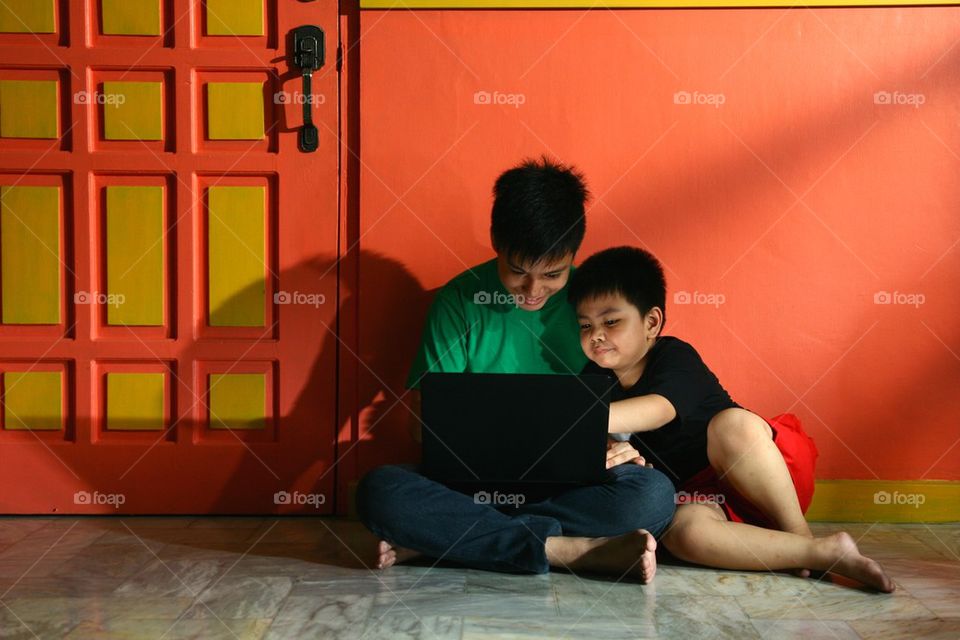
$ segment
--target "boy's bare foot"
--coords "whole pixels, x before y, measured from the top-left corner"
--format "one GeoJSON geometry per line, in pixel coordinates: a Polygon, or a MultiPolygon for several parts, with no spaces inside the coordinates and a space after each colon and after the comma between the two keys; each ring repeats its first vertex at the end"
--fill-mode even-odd
{"type": "Polygon", "coordinates": [[[826,561],[824,569],[855,580],[880,591],[889,593],[894,591],[895,585],[878,562],[861,554],[853,538],[845,532],[840,532],[818,540],[824,553],[826,561]]]}
{"type": "Polygon", "coordinates": [[[552,566],[567,568],[575,572],[581,571],[620,575],[628,572],[641,580],[645,584],[651,582],[656,572],[656,559],[655,552],[657,545],[654,536],[642,529],[621,536],[597,538],[571,537],[551,537],[547,539],[546,548],[547,556],[552,566]]]}
{"type": "Polygon", "coordinates": [[[418,552],[394,545],[384,540],[379,540],[377,548],[377,556],[376,569],[385,569],[397,563],[406,561],[420,555],[418,552]]]}

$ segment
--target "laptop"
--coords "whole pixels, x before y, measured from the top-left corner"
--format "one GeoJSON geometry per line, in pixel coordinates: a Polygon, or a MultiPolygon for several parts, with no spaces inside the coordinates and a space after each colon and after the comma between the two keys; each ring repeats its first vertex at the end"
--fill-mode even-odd
{"type": "Polygon", "coordinates": [[[428,477],[495,506],[519,506],[518,502],[536,501],[572,487],[601,483],[606,479],[606,455],[610,391],[615,381],[600,375],[502,374],[468,373],[427,373],[421,382],[422,434],[422,471],[428,477]]]}

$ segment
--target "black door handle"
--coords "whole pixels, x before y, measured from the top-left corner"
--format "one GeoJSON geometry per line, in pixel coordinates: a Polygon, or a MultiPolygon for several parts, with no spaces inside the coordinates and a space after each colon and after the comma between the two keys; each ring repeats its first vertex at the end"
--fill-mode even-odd
{"type": "Polygon", "coordinates": [[[292,30],[294,58],[294,66],[301,68],[303,85],[303,124],[298,137],[298,146],[302,152],[314,152],[318,148],[319,140],[318,131],[312,120],[312,72],[323,66],[325,53],[325,38],[324,31],[319,27],[311,25],[303,25],[292,30]]]}

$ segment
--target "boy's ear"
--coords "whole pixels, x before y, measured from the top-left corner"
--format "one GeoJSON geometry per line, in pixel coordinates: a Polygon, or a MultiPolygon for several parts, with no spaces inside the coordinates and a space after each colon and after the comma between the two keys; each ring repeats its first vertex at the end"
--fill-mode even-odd
{"type": "Polygon", "coordinates": [[[649,311],[647,313],[645,317],[645,327],[655,335],[659,334],[663,323],[663,312],[661,308],[655,306],[649,311]]]}

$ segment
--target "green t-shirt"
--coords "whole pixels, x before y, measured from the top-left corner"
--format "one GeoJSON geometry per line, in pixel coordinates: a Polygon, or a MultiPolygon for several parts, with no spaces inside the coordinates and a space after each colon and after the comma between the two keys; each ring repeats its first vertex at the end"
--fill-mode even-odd
{"type": "Polygon", "coordinates": [[[552,295],[540,310],[529,311],[518,308],[499,279],[496,258],[462,273],[451,280],[438,292],[427,317],[419,349],[405,385],[416,390],[425,372],[530,373],[579,374],[587,361],[579,342],[579,327],[573,309],[567,300],[566,287],[552,295]]]}

